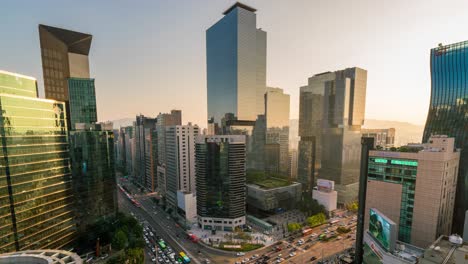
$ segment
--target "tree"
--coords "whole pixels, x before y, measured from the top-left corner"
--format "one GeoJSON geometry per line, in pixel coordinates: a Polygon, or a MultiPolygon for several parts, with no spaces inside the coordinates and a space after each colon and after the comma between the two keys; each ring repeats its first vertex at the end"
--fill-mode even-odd
{"type": "Polygon", "coordinates": [[[327,220],[325,214],[321,213],[319,213],[314,215],[313,215],[307,218],[306,221],[307,222],[309,226],[314,227],[318,226],[322,224],[326,223],[327,220]]]}
{"type": "Polygon", "coordinates": [[[118,250],[120,250],[127,246],[128,242],[128,240],[127,236],[124,231],[120,230],[118,230],[115,234],[112,240],[112,247],[113,247],[118,250]]]}
{"type": "Polygon", "coordinates": [[[131,248],[126,251],[126,257],[130,264],[143,264],[144,262],[144,252],[143,248],[131,248]]]}
{"type": "Polygon", "coordinates": [[[348,203],[346,206],[347,210],[348,210],[355,213],[358,211],[359,205],[357,201],[353,201],[355,202],[348,203]]]}
{"type": "Polygon", "coordinates": [[[288,231],[288,232],[292,233],[296,232],[302,228],[302,225],[298,223],[290,223],[287,225],[288,231]]]}

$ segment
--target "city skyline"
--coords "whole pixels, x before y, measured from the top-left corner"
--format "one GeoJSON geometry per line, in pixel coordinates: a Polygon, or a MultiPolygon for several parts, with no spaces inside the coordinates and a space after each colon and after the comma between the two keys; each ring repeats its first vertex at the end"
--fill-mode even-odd
{"type": "MultiPolygon", "coordinates": [[[[460,41],[468,34],[468,30],[462,27],[467,18],[463,16],[463,3],[440,6],[436,3],[408,4],[402,1],[383,4],[361,1],[351,4],[338,1],[331,3],[308,3],[299,1],[294,5],[278,2],[242,1],[259,10],[257,26],[268,32],[267,85],[281,87],[291,96],[291,118],[297,118],[299,89],[306,77],[328,70],[336,70],[354,65],[367,69],[369,73],[366,112],[367,118],[405,121],[417,124],[424,124],[429,106],[430,88],[429,59],[428,55],[431,49],[441,42],[446,44],[460,41]],[[290,10],[277,21],[278,12],[285,9],[290,10]],[[451,13],[451,20],[443,20],[443,13],[451,13]],[[380,95],[389,90],[384,98],[380,95]],[[342,28],[344,22],[348,28],[342,28]],[[342,43],[357,43],[352,45],[342,43]]],[[[119,3],[111,8],[112,12],[100,14],[106,5],[96,2],[95,9],[87,15],[88,19],[83,20],[79,11],[86,11],[86,6],[73,6],[78,12],[65,16],[57,12],[67,7],[61,4],[51,5],[45,12],[42,4],[30,3],[25,11],[20,4],[6,3],[4,9],[9,11],[1,17],[4,22],[0,28],[10,36],[0,46],[0,56],[4,57],[2,68],[32,76],[42,76],[37,24],[45,24],[97,35],[92,53],[91,72],[96,79],[99,121],[118,119],[124,117],[132,117],[139,113],[151,116],[174,109],[180,109],[186,113],[184,123],[190,121],[206,128],[206,69],[204,32],[209,26],[222,17],[222,12],[235,1],[204,2],[189,2],[176,8],[176,3],[160,2],[144,3],[137,8],[126,8],[127,3],[119,3]],[[203,6],[196,15],[189,11],[198,6],[203,6]],[[171,21],[171,30],[161,28],[171,21]],[[120,60],[126,61],[128,67],[122,67],[120,60]],[[174,24],[173,18],[176,14],[178,19],[174,24]],[[142,92],[148,96],[141,97],[142,92]]],[[[43,78],[38,78],[40,97],[44,97],[43,78]]]]}

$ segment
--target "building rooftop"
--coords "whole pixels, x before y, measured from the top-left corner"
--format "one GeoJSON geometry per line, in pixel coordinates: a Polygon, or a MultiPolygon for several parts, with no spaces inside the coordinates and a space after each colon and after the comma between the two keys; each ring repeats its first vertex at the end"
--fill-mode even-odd
{"type": "MultiPolygon", "coordinates": [[[[448,236],[441,236],[428,248],[425,250],[424,254],[419,263],[424,264],[440,263],[447,264],[464,263],[462,262],[456,262],[456,251],[462,251],[467,252],[468,248],[468,244],[461,241],[458,241],[462,243],[456,243],[456,236],[446,237],[448,236]]],[[[465,257],[468,256],[465,252],[465,257]]]]}
{"type": "Polygon", "coordinates": [[[0,254],[0,264],[12,264],[14,263],[29,264],[79,264],[83,263],[82,259],[75,253],[63,250],[25,250],[27,251],[11,252],[13,253],[0,254]]]}
{"type": "Polygon", "coordinates": [[[92,35],[84,33],[69,30],[50,26],[40,24],[39,29],[40,33],[43,30],[48,32],[61,41],[67,45],[69,52],[74,53],[85,55],[89,55],[90,48],[92,39],[92,35]]]}
{"type": "Polygon", "coordinates": [[[225,11],[224,10],[223,15],[225,15],[229,13],[234,9],[237,7],[242,8],[249,11],[254,12],[258,11],[257,10],[251,7],[246,5],[239,2],[237,2],[229,8],[225,11]]]}

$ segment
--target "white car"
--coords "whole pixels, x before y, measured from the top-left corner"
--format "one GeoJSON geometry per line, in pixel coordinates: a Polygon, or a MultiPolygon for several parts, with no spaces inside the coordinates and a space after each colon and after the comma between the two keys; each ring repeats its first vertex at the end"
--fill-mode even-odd
{"type": "Polygon", "coordinates": [[[239,256],[243,256],[246,254],[243,252],[237,252],[236,255],[239,256]]]}
{"type": "Polygon", "coordinates": [[[150,236],[153,237],[155,235],[151,232],[149,232],[150,236]]]}
{"type": "Polygon", "coordinates": [[[297,254],[295,252],[291,252],[289,255],[291,257],[293,257],[297,254]]]}

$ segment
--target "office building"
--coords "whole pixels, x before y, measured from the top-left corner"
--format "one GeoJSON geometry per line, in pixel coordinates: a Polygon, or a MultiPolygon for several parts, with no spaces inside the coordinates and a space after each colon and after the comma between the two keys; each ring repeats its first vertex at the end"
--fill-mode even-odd
{"type": "Polygon", "coordinates": [[[299,132],[301,139],[299,145],[298,180],[310,190],[314,183],[317,172],[320,178],[335,181],[335,187],[338,193],[338,203],[344,204],[357,199],[360,159],[361,127],[364,121],[367,75],[368,71],[355,67],[333,72],[329,72],[316,75],[310,78],[307,86],[301,87],[300,97],[299,132]]]}
{"type": "Polygon", "coordinates": [[[223,136],[199,136],[196,141],[196,174],[197,206],[198,223],[200,227],[206,230],[213,230],[232,231],[237,227],[243,226],[246,222],[246,189],[245,184],[246,180],[245,153],[245,136],[239,135],[225,135],[223,136]]]}
{"type": "Polygon", "coordinates": [[[467,127],[468,121],[468,79],[464,77],[468,72],[468,60],[465,58],[468,51],[468,41],[446,45],[441,44],[437,47],[430,50],[431,89],[431,96],[429,110],[424,131],[423,142],[427,141],[431,135],[447,135],[455,138],[455,146],[462,149],[461,154],[455,206],[455,213],[453,221],[453,233],[462,234],[465,212],[468,208],[468,131],[467,127]]]}
{"type": "Polygon", "coordinates": [[[133,178],[134,182],[138,184],[144,188],[151,189],[153,181],[154,174],[150,167],[151,160],[147,153],[152,149],[148,147],[147,141],[152,139],[147,137],[151,137],[153,131],[156,127],[156,119],[143,116],[144,115],[138,115],[136,119],[134,130],[135,135],[134,139],[135,149],[135,154],[133,166],[133,178]]]}
{"type": "Polygon", "coordinates": [[[68,80],[69,98],[70,118],[71,128],[72,130],[76,129],[76,123],[82,123],[90,124],[98,122],[97,121],[96,96],[95,95],[94,79],[70,78],[68,80]]]}
{"type": "Polygon", "coordinates": [[[158,148],[157,146],[158,151],[157,156],[158,154],[158,164],[166,164],[166,139],[165,141],[166,129],[167,127],[172,126],[182,125],[182,114],[180,110],[171,110],[171,113],[160,113],[157,117],[157,121],[156,128],[158,140],[158,148]]]}
{"type": "Polygon", "coordinates": [[[290,97],[288,94],[284,94],[282,89],[268,87],[265,96],[266,139],[266,144],[265,148],[266,162],[265,166],[267,171],[281,173],[288,176],[289,162],[289,121],[290,97]]]}
{"type": "Polygon", "coordinates": [[[199,133],[199,127],[190,123],[187,125],[170,126],[166,128],[166,198],[168,205],[177,208],[177,191],[182,191],[185,193],[195,193],[195,140],[199,133]]]}
{"type": "Polygon", "coordinates": [[[132,126],[129,126],[125,127],[121,127],[120,129],[119,144],[121,154],[120,156],[121,158],[122,170],[126,177],[127,176],[133,173],[133,166],[132,149],[134,134],[134,127],[132,126]]]}
{"type": "Polygon", "coordinates": [[[2,106],[1,117],[4,121],[1,126],[2,152],[0,180],[0,253],[47,248],[62,248],[72,243],[76,235],[76,225],[74,220],[72,180],[66,120],[65,103],[58,101],[37,98],[37,81],[33,78],[0,70],[0,105],[2,106]]]}
{"type": "Polygon", "coordinates": [[[208,120],[213,119],[213,123],[221,124],[221,119],[227,114],[233,114],[236,120],[249,121],[255,121],[258,115],[264,114],[264,95],[266,88],[266,32],[257,28],[255,9],[240,3],[236,3],[223,13],[223,17],[206,31],[207,77],[208,120]]]}
{"type": "Polygon", "coordinates": [[[295,149],[291,150],[290,150],[289,154],[290,168],[289,166],[290,172],[290,179],[297,180],[298,162],[298,151],[295,149]]]}
{"type": "MultiPolygon", "coordinates": [[[[451,220],[454,212],[455,195],[460,154],[459,150],[455,150],[455,139],[444,136],[431,136],[426,144],[406,148],[404,152],[398,151],[385,151],[373,150],[369,152],[368,177],[368,185],[366,197],[366,214],[370,208],[375,208],[387,216],[396,226],[399,241],[412,244],[419,247],[427,247],[441,235],[450,235],[452,224],[451,220]]],[[[367,224],[369,220],[368,214],[365,218],[367,224]]]]}
{"type": "Polygon", "coordinates": [[[183,220],[179,222],[181,222],[186,226],[184,227],[190,228],[192,225],[197,223],[197,209],[196,194],[193,192],[187,192],[182,190],[178,190],[177,193],[177,214],[183,220]]]}
{"type": "Polygon", "coordinates": [[[43,25],[39,25],[39,31],[45,94],[45,98],[63,101],[67,102],[68,127],[74,128],[74,121],[82,121],[81,119],[93,121],[96,117],[96,107],[94,91],[94,79],[90,79],[89,59],[88,57],[91,45],[92,35],[59,28],[43,25]],[[78,113],[71,114],[70,110],[71,105],[78,113]],[[75,102],[69,101],[74,99],[75,102]]]}
{"type": "Polygon", "coordinates": [[[86,233],[86,227],[94,223],[101,217],[112,217],[117,211],[117,200],[114,155],[113,139],[114,135],[112,131],[108,131],[101,129],[101,124],[94,124],[92,125],[86,125],[74,131],[70,131],[70,149],[73,180],[72,184],[74,192],[74,199],[77,210],[76,215],[78,230],[82,233],[86,233]]]}
{"type": "Polygon", "coordinates": [[[362,137],[369,137],[374,138],[374,148],[381,148],[385,149],[388,148],[395,147],[395,129],[393,128],[390,128],[386,129],[362,129],[362,137]]]}

